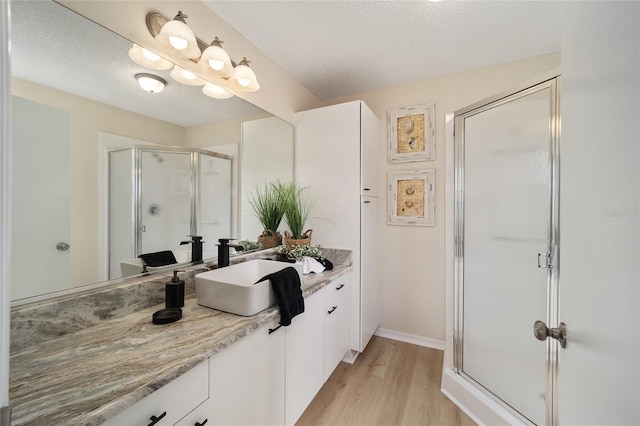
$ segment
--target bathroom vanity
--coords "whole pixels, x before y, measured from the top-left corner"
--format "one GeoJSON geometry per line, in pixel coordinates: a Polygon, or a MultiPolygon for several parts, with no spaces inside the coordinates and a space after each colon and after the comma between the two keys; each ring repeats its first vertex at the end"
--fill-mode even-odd
{"type": "MultiPolygon", "coordinates": [[[[182,320],[171,324],[156,325],[151,322],[152,313],[159,309],[158,305],[119,311],[114,307],[111,315],[99,314],[105,319],[92,324],[87,318],[96,308],[87,300],[97,300],[101,291],[118,292],[108,297],[128,305],[127,297],[143,294],[138,287],[163,289],[169,275],[149,277],[77,296],[75,306],[70,298],[42,303],[38,305],[14,308],[15,334],[27,334],[12,350],[10,362],[10,400],[12,408],[12,425],[22,424],[147,425],[156,420],[158,425],[174,425],[219,424],[294,424],[348,349],[349,335],[349,278],[351,271],[351,251],[326,249],[325,253],[334,264],[334,270],[303,276],[302,285],[306,311],[294,318],[290,326],[278,328],[279,311],[276,305],[247,318],[197,305],[193,276],[209,269],[212,265],[191,268],[186,279],[186,294],[182,320]],[[18,311],[30,310],[36,320],[38,308],[50,315],[54,312],[74,323],[74,331],[59,330],[46,337],[31,330],[39,321],[28,322],[18,311]],[[83,329],[78,323],[90,324],[83,329]]],[[[265,253],[234,257],[236,263],[265,253]]]]}

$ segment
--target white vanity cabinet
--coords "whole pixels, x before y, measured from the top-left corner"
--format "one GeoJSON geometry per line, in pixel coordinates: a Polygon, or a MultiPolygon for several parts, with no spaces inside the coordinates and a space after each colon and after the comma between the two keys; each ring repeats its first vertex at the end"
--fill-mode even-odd
{"type": "Polygon", "coordinates": [[[324,309],[325,305],[324,298],[324,288],[311,295],[305,299],[305,312],[293,318],[291,325],[286,328],[286,374],[285,425],[294,425],[325,382],[324,369],[324,309]]]}
{"type": "Polygon", "coordinates": [[[328,247],[348,249],[352,251],[353,267],[350,291],[350,348],[358,352],[362,352],[380,323],[379,237],[378,232],[380,214],[378,198],[381,194],[379,168],[379,153],[384,150],[380,143],[380,126],[377,118],[363,101],[355,101],[296,113],[294,117],[295,133],[295,176],[300,185],[309,187],[316,202],[306,225],[313,230],[313,243],[328,247]]]}
{"type": "Polygon", "coordinates": [[[155,424],[159,426],[173,425],[209,398],[209,362],[205,361],[184,374],[104,423],[105,426],[139,425],[144,426],[155,424]]]}
{"type": "Polygon", "coordinates": [[[285,389],[285,327],[272,331],[278,327],[278,320],[274,320],[221,351],[210,359],[211,367],[210,387],[211,391],[210,413],[208,425],[284,425],[285,389]]]}
{"type": "Polygon", "coordinates": [[[197,426],[208,425],[294,425],[349,349],[349,304],[350,272],[337,278],[323,288],[305,298],[305,312],[293,318],[289,327],[279,327],[279,316],[224,349],[196,367],[107,422],[107,426],[138,425],[150,425],[152,416],[158,417],[157,425],[197,426]]]}
{"type": "Polygon", "coordinates": [[[326,381],[333,372],[345,355],[349,349],[349,276],[347,275],[334,281],[324,289],[324,297],[325,301],[324,310],[325,319],[324,342],[324,380],[326,381]]]}

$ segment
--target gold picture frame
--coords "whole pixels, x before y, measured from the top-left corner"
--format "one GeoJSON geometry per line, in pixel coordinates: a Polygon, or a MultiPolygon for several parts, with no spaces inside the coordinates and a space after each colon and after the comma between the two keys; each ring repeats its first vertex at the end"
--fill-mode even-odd
{"type": "Polygon", "coordinates": [[[396,163],[420,161],[435,161],[435,127],[434,123],[435,107],[434,103],[429,103],[395,109],[388,111],[389,163],[396,163]]]}
{"type": "Polygon", "coordinates": [[[425,169],[423,170],[389,172],[388,177],[389,188],[388,201],[388,224],[397,225],[435,226],[435,169],[425,169]]]}

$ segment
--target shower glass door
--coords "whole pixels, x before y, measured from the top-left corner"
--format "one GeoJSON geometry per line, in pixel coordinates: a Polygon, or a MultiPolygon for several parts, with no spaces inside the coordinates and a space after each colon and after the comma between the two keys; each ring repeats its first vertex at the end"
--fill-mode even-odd
{"type": "Polygon", "coordinates": [[[215,245],[220,238],[231,238],[231,205],[233,182],[232,183],[231,159],[227,157],[199,152],[198,157],[199,164],[198,171],[199,175],[198,222],[198,235],[203,236],[204,241],[210,243],[205,245],[205,258],[217,256],[215,245]]]}
{"type": "Polygon", "coordinates": [[[458,297],[457,370],[518,414],[523,420],[538,424],[547,422],[546,401],[552,388],[547,380],[548,368],[548,344],[535,339],[532,331],[535,320],[543,320],[549,324],[552,304],[550,298],[552,281],[547,262],[553,246],[552,229],[553,213],[552,197],[554,137],[555,83],[547,82],[456,115],[456,236],[458,297]]]}
{"type": "Polygon", "coordinates": [[[194,207],[192,164],[192,153],[176,152],[155,150],[149,151],[142,150],[139,157],[140,165],[138,222],[138,254],[149,253],[165,250],[180,251],[190,250],[190,245],[180,245],[181,241],[190,240],[187,236],[192,234],[192,214],[194,207]]]}

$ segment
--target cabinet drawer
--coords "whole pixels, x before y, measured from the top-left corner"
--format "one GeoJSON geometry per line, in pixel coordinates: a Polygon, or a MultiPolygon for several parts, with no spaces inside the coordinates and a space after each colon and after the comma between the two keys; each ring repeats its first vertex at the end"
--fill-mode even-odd
{"type": "MultiPolygon", "coordinates": [[[[348,275],[346,275],[338,278],[325,287],[325,306],[328,310],[335,304],[335,300],[340,297],[344,294],[349,294],[349,282],[348,275]]],[[[348,295],[347,297],[347,303],[348,301],[348,295]]]]}
{"type": "Polygon", "coordinates": [[[350,326],[349,321],[350,317],[349,312],[349,286],[347,281],[338,279],[325,288],[325,363],[324,368],[325,380],[327,380],[349,349],[349,334],[350,326]]]}
{"type": "Polygon", "coordinates": [[[210,400],[207,400],[191,412],[186,416],[181,419],[175,426],[189,426],[208,425],[212,424],[211,422],[210,415],[212,411],[210,404],[210,400]]]}
{"type": "Polygon", "coordinates": [[[124,411],[106,422],[105,426],[113,426],[130,425],[134,426],[141,425],[147,426],[152,422],[151,417],[160,418],[155,424],[159,426],[173,425],[209,398],[209,362],[205,361],[124,411]]]}

